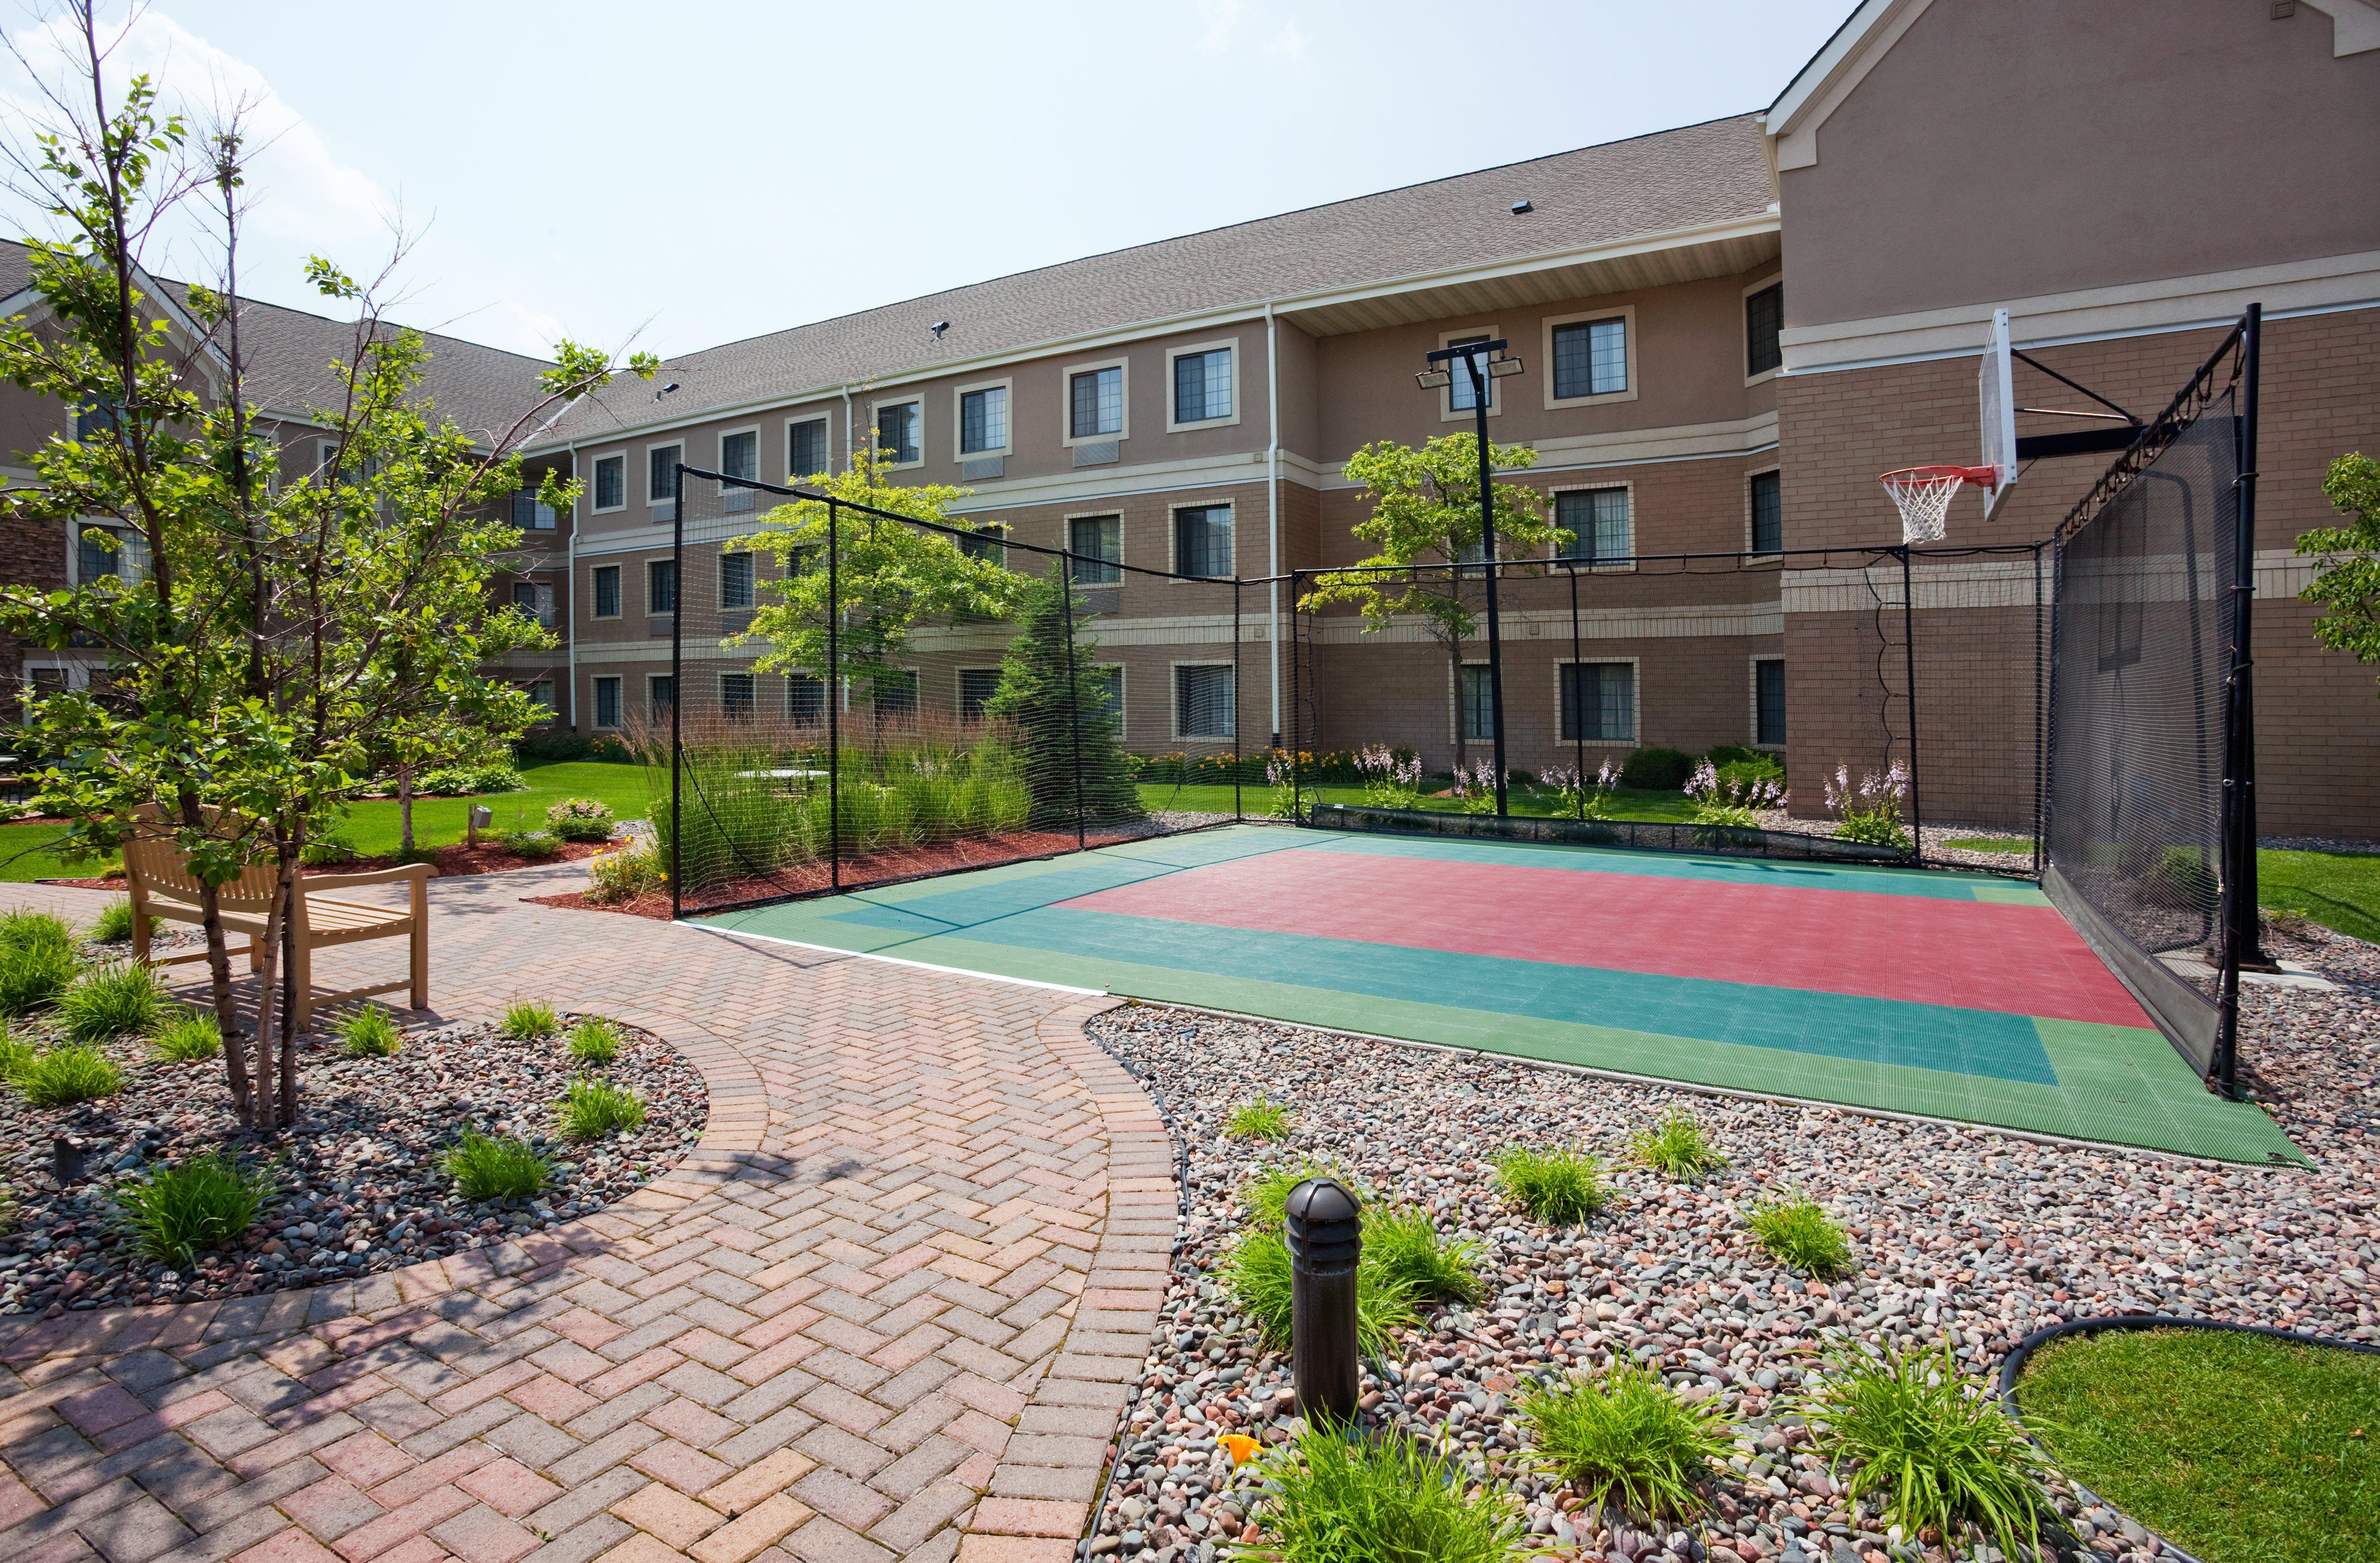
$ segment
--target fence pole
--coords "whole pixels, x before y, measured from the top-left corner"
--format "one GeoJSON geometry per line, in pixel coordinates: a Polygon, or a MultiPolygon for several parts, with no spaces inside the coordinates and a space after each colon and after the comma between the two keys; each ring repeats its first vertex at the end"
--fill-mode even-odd
{"type": "Polygon", "coordinates": [[[680,710],[684,588],[685,464],[681,462],[674,466],[673,514],[673,587],[670,737],[671,746],[671,821],[670,877],[673,922],[681,917],[683,907],[682,851],[683,847],[681,794],[683,757],[680,710]]]}
{"type": "Polygon", "coordinates": [[[2261,303],[2249,304],[2242,325],[2242,394],[2238,429],[2233,582],[2234,621],[2226,690],[2226,745],[2221,803],[2223,852],[2222,904],[2224,922],[2213,1073],[2218,1093],[2236,1099],[2240,973],[2243,964],[2271,965],[2261,949],[2257,884],[2252,702],[2252,613],[2253,591],[2255,501],[2260,377],[2261,303]]]}
{"type": "Polygon", "coordinates": [[[1299,622],[1300,614],[1297,588],[1299,572],[1293,571],[1290,578],[1291,656],[1293,688],[1292,713],[1292,745],[1289,757],[1293,786],[1293,822],[1303,823],[1305,819],[1302,798],[1302,759],[1305,713],[1299,622]]]}
{"type": "Polygon", "coordinates": [[[1078,852],[1087,846],[1080,723],[1080,695],[1075,653],[1073,600],[1072,554],[1061,555],[1062,597],[1066,641],[1066,670],[1068,681],[1067,710],[1072,758],[1077,843],[1078,852]]]}
{"type": "Polygon", "coordinates": [[[1919,712],[1916,685],[1914,643],[1912,549],[1905,543],[1900,549],[1903,588],[1906,703],[1909,728],[1910,789],[1913,861],[1924,861],[1923,819],[1918,776],[1918,733],[1919,712]]]}
{"type": "Polygon", "coordinates": [[[1572,721],[1575,745],[1574,749],[1579,819],[1585,818],[1584,727],[1585,680],[1579,614],[1577,569],[1574,562],[1566,563],[1571,598],[1571,622],[1573,656],[1569,700],[1572,709],[1564,714],[1572,721]]]}
{"type": "Polygon", "coordinates": [[[2044,609],[2041,542],[2035,541],[2032,555],[2034,596],[2035,683],[2034,740],[2035,744],[2035,792],[2033,814],[2033,873],[2037,880],[2045,872],[2046,801],[2046,696],[2044,674],[2044,609]]]}
{"type": "Polygon", "coordinates": [[[1236,576],[1233,582],[1232,628],[1232,632],[1234,711],[1233,734],[1233,763],[1234,822],[1244,818],[1242,793],[1243,758],[1241,732],[1242,722],[1237,702],[1241,683],[1242,586],[1236,576]]]}
{"type": "Polygon", "coordinates": [[[839,794],[840,729],[839,714],[842,698],[839,655],[839,504],[832,498],[828,501],[828,535],[829,613],[827,619],[827,654],[824,685],[829,727],[830,860],[831,888],[837,892],[841,890],[839,794]]]}

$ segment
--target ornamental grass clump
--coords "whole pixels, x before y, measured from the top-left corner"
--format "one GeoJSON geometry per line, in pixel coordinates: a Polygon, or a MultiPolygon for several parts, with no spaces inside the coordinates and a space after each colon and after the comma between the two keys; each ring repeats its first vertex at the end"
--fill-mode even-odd
{"type": "Polygon", "coordinates": [[[58,1002],[68,1034],[78,1042],[91,1043],[153,1031],[165,1012],[165,994],[153,971],[145,964],[127,962],[103,965],[88,972],[58,1002]]]}
{"type": "Polygon", "coordinates": [[[640,1096],[610,1084],[583,1076],[571,1081],[561,1102],[557,1106],[557,1121],[565,1134],[574,1139],[593,1141],[615,1130],[635,1130],[643,1124],[647,1112],[640,1096]]]}
{"type": "Polygon", "coordinates": [[[1630,1159],[1676,1181],[1692,1181],[1727,1164],[1727,1157],[1709,1138],[1706,1130],[1691,1113],[1681,1110],[1669,1115],[1658,1126],[1636,1133],[1630,1141],[1630,1159]]]}
{"type": "Polygon", "coordinates": [[[343,1048],[348,1056],[358,1058],[381,1058],[395,1055],[402,1046],[401,1033],[387,1011],[378,1006],[367,1004],[340,1023],[339,1034],[343,1048]]]}
{"type": "Polygon", "coordinates": [[[78,964],[72,951],[37,948],[0,948],[0,1016],[14,1018],[54,1005],[67,990],[77,975],[78,964]]]}
{"type": "Polygon", "coordinates": [[[1572,1148],[1536,1149],[1515,1144],[1498,1155],[1493,1163],[1506,1194],[1536,1221],[1556,1226],[1575,1224],[1602,1210],[1609,1197],[1598,1157],[1572,1148]]]}
{"type": "Polygon", "coordinates": [[[1894,1349],[1881,1357],[1843,1351],[1829,1356],[1827,1375],[1800,1402],[1815,1434],[1814,1450],[1836,1471],[1851,1468],[1842,1486],[1844,1501],[1854,1508],[1869,1497],[1880,1501],[1884,1521],[1912,1534],[1930,1529],[1950,1545],[1973,1535],[1986,1540],[2008,1557],[2031,1557],[2046,1498],[2047,1460],[2014,1420],[2003,1413],[1983,1382],[1963,1378],[1947,1339],[1935,1348],[1894,1349]]]}
{"type": "Polygon", "coordinates": [[[152,1040],[159,1055],[169,1061],[184,1062],[200,1061],[219,1057],[225,1041],[214,1015],[186,1011],[160,1026],[152,1040]]]}
{"type": "MultiPolygon", "coordinates": [[[[0,951],[49,951],[71,956],[76,949],[76,939],[68,924],[54,914],[21,908],[0,914],[0,951]]],[[[128,915],[128,901],[114,903],[124,906],[128,915]]],[[[128,920],[125,932],[128,938],[129,925],[128,920]]]]}
{"type": "Polygon", "coordinates": [[[9,1077],[33,1107],[56,1108],[113,1096],[123,1088],[123,1078],[116,1065],[94,1047],[72,1043],[35,1054],[18,1066],[9,1077]]]}
{"type": "Polygon", "coordinates": [[[1730,1454],[1735,1441],[1715,1400],[1688,1403],[1652,1367],[1621,1357],[1607,1373],[1593,1376],[1574,1375],[1524,1394],[1518,1410],[1532,1430],[1532,1449],[1546,1468],[1597,1504],[1623,1508],[1649,1521],[1677,1521],[1699,1513],[1717,1465],[1730,1454]]]}
{"type": "Polygon", "coordinates": [[[468,1132],[442,1157],[442,1165],[464,1199],[474,1203],[531,1195],[543,1189],[552,1173],[551,1164],[528,1144],[512,1136],[490,1136],[474,1131],[468,1132]]]}
{"type": "Polygon", "coordinates": [[[540,1001],[516,1001],[508,1006],[499,1033],[508,1039],[529,1040],[552,1035],[558,1029],[558,1018],[552,1005],[540,1001]]]}
{"type": "Polygon", "coordinates": [[[1414,1302],[1476,1302],[1484,1293],[1477,1271],[1482,1253],[1477,1242],[1443,1236],[1427,1210],[1401,1206],[1366,1217],[1362,1227],[1362,1263],[1386,1287],[1394,1287],[1414,1302]]]}
{"type": "Polygon", "coordinates": [[[1310,1423],[1295,1439],[1280,1447],[1257,1468],[1262,1492],[1253,1516],[1264,1539],[1246,1554],[1284,1563],[1509,1563],[1531,1555],[1527,1516],[1519,1499],[1500,1484],[1469,1486],[1459,1460],[1399,1431],[1379,1439],[1354,1438],[1319,1423],[1310,1423]]]}
{"type": "MultiPolygon", "coordinates": [[[[1256,1323],[1268,1340],[1285,1345],[1292,1340],[1293,1290],[1291,1255],[1283,1237],[1276,1230],[1251,1230],[1243,1233],[1224,1253],[1220,1272],[1222,1282],[1241,1311],[1256,1323]]],[[[1395,1332],[1418,1323],[1411,1294],[1368,1261],[1358,1269],[1356,1329],[1359,1348],[1366,1355],[1378,1355],[1391,1343],[1395,1332]]]]}
{"type": "Polygon", "coordinates": [[[1244,1188],[1241,1194],[1251,1224],[1263,1230],[1278,1231],[1283,1227],[1286,1198],[1301,1183],[1312,1178],[1330,1177],[1341,1184],[1356,1201],[1360,1209],[1368,1200],[1370,1192],[1342,1165],[1304,1156],[1294,1161],[1267,1169],[1253,1178],[1244,1188]]]}
{"type": "Polygon", "coordinates": [[[274,1191],[277,1180],[265,1169],[242,1169],[221,1152],[157,1169],[148,1177],[116,1190],[117,1221],[148,1258],[179,1267],[187,1266],[198,1252],[240,1238],[274,1191]]]}
{"type": "Polygon", "coordinates": [[[1804,1270],[1820,1278],[1831,1278],[1847,1273],[1852,1266],[1852,1253],[1847,1235],[1815,1201],[1803,1193],[1780,1193],[1755,1206],[1744,1218],[1755,1239],[1767,1253],[1783,1264],[1804,1270]]]}
{"type": "Polygon", "coordinates": [[[132,938],[134,930],[134,912],[128,897],[119,897],[105,904],[94,918],[91,929],[90,938],[93,942],[116,943],[128,941],[132,938]]]}
{"type": "Polygon", "coordinates": [[[1237,1109],[1228,1121],[1226,1132],[1231,1137],[1259,1140],[1273,1140],[1284,1137],[1289,1133],[1293,1120],[1286,1109],[1267,1097],[1237,1109]]]}
{"type": "Polygon", "coordinates": [[[589,1066],[609,1064],[616,1060],[624,1044],[624,1035],[616,1023],[598,1017],[590,1017],[581,1021],[573,1028],[567,1045],[569,1055],[577,1063],[589,1066]]]}

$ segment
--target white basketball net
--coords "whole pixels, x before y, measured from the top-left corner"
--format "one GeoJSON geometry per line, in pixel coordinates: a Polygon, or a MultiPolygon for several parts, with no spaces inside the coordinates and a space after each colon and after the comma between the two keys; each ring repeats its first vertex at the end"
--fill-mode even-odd
{"type": "Polygon", "coordinates": [[[1904,545],[1943,541],[1948,507],[1966,479],[1958,469],[1916,468],[1885,475],[1880,481],[1900,510],[1904,545]]]}

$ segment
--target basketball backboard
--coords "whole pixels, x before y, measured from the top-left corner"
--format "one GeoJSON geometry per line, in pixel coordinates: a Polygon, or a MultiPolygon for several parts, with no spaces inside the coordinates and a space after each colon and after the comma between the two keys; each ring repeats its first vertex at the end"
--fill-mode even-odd
{"type": "Polygon", "coordinates": [[[2007,309],[1995,309],[1978,373],[1981,449],[1978,465],[1994,469],[1995,480],[1984,487],[1985,512],[1987,518],[1994,515],[2018,478],[2010,317],[2007,309]]]}

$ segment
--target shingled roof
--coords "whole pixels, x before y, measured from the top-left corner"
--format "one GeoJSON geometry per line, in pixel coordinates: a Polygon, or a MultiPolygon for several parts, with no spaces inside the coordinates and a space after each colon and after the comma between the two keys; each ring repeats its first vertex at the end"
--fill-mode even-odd
{"type": "MultiPolygon", "coordinates": [[[[1616,141],[1051,265],[687,354],[668,361],[662,379],[679,383],[665,407],[669,421],[765,399],[799,395],[1132,327],[1473,267],[1571,252],[1766,214],[1774,200],[1757,117],[1745,115],[1616,141]],[[1508,208],[1523,199],[1536,210],[1516,220],[1508,208]],[[952,327],[938,343],[927,328],[947,319],[952,327]]],[[[557,425],[557,435],[604,433],[656,420],[652,392],[639,382],[586,399],[557,425]]]]}

